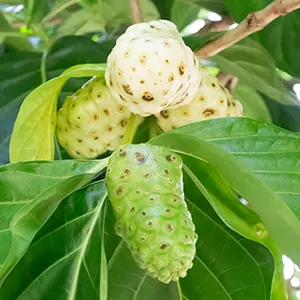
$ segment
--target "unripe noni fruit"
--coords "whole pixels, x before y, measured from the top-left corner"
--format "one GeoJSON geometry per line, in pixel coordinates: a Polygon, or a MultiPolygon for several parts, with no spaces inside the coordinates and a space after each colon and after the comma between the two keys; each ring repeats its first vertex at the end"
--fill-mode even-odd
{"type": "Polygon", "coordinates": [[[57,115],[57,136],[60,144],[73,158],[94,158],[108,150],[113,150],[121,144],[123,135],[130,115],[130,111],[116,101],[111,94],[104,81],[106,80],[95,77],[88,82],[72,96],[67,97],[57,115]]]}
{"type": "Polygon", "coordinates": [[[142,116],[148,116],[152,114],[158,113],[168,106],[178,107],[189,103],[194,96],[199,86],[199,81],[198,62],[190,48],[185,45],[175,25],[169,21],[161,20],[137,24],[130,26],[124,34],[118,39],[116,44],[109,56],[107,61],[106,82],[115,98],[132,112],[142,116]]]}
{"type": "Polygon", "coordinates": [[[192,261],[196,252],[195,246],[197,237],[190,213],[184,200],[182,166],[181,158],[166,148],[144,144],[123,146],[116,150],[109,160],[106,178],[108,193],[115,214],[117,219],[115,228],[118,235],[122,237],[140,268],[147,270],[151,276],[167,284],[172,280],[176,281],[181,277],[185,277],[188,269],[192,267],[192,261]]]}
{"type": "Polygon", "coordinates": [[[210,75],[207,73],[202,80],[196,95],[190,103],[184,106],[174,109],[169,109],[161,111],[159,114],[156,114],[158,124],[164,132],[192,123],[213,118],[217,118],[237,116],[241,116],[241,103],[234,101],[230,93],[220,82],[215,76],[210,75]]]}

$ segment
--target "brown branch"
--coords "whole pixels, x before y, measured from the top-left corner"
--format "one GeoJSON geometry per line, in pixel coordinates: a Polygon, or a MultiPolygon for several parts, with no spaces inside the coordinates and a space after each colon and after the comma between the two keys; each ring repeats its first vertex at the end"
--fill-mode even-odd
{"type": "Polygon", "coordinates": [[[248,36],[255,32],[262,30],[266,26],[274,20],[279,17],[287,14],[299,8],[300,8],[300,0],[274,0],[270,5],[259,11],[250,13],[236,28],[229,31],[222,35],[221,37],[210,43],[209,43],[199,50],[194,53],[201,58],[207,58],[213,56],[217,54],[223,50],[248,36]]]}
{"type": "Polygon", "coordinates": [[[133,19],[134,21],[134,23],[140,23],[144,20],[142,20],[142,16],[139,0],[130,0],[131,7],[133,19]]]}
{"type": "Polygon", "coordinates": [[[219,32],[227,30],[229,26],[235,23],[231,16],[225,16],[219,21],[208,21],[205,25],[205,26],[201,28],[198,32],[193,35],[197,36],[205,33],[214,32],[219,32]]]}

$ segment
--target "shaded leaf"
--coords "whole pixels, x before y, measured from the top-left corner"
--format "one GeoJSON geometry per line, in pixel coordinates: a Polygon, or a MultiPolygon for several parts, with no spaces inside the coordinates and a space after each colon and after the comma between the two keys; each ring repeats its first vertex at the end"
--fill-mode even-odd
{"type": "Polygon", "coordinates": [[[1,211],[0,228],[1,241],[0,248],[0,283],[4,280],[6,276],[23,255],[37,232],[52,214],[63,199],[92,180],[94,176],[104,168],[107,164],[107,159],[103,160],[83,161],[30,162],[23,162],[16,164],[7,165],[0,168],[0,207],[1,211]]]}
{"type": "Polygon", "coordinates": [[[252,88],[239,82],[236,86],[233,92],[233,94],[234,98],[239,100],[242,103],[243,107],[243,114],[246,118],[247,117],[263,121],[270,123],[272,122],[271,116],[268,108],[264,101],[264,100],[256,90],[252,88]]]}
{"type": "Polygon", "coordinates": [[[104,202],[106,195],[105,183],[101,181],[90,185],[74,193],[62,201],[57,210],[39,231],[28,250],[7,277],[0,290],[0,299],[6,300],[21,299],[32,299],[33,294],[38,299],[75,299],[106,300],[107,288],[107,276],[106,263],[103,240],[104,236],[104,223],[105,215],[104,202]]]}

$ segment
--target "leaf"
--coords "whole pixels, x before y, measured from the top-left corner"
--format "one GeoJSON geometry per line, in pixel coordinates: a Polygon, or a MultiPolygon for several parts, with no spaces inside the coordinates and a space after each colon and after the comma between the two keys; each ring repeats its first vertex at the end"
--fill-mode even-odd
{"type": "MultiPolygon", "coordinates": [[[[41,74],[40,69],[41,59],[41,55],[37,53],[21,52],[13,52],[0,57],[0,121],[2,125],[0,133],[0,165],[4,164],[9,161],[8,154],[8,147],[13,126],[21,103],[29,92],[41,84],[41,74]]],[[[52,47],[46,59],[46,64],[47,78],[52,78],[60,75],[66,69],[74,65],[85,63],[100,63],[105,62],[108,55],[113,46],[114,42],[108,41],[101,43],[92,42],[88,37],[75,37],[71,36],[56,41],[52,47]]],[[[86,81],[72,79],[67,82],[62,91],[61,96],[64,97],[73,93],[86,81]]]]}
{"type": "Polygon", "coordinates": [[[107,286],[107,274],[103,238],[104,240],[104,229],[105,211],[104,202],[106,195],[105,182],[101,181],[90,185],[74,193],[62,201],[55,212],[39,231],[26,253],[16,265],[6,278],[0,290],[0,299],[6,300],[25,299],[32,299],[33,295],[37,299],[73,299],[106,300],[107,286]]]}
{"type": "Polygon", "coordinates": [[[299,253],[296,249],[300,246],[300,222],[292,211],[267,184],[256,176],[246,167],[247,165],[240,162],[235,158],[217,146],[204,140],[202,134],[197,127],[199,123],[195,123],[192,125],[186,126],[177,130],[161,135],[154,139],[152,143],[168,147],[176,151],[205,160],[217,169],[232,187],[234,189],[249,202],[249,204],[260,217],[271,235],[280,247],[281,251],[285,253],[295,261],[295,263],[300,263],[300,258],[299,253]],[[270,207],[277,207],[272,213],[268,212],[270,207]],[[201,138],[192,134],[192,132],[201,134],[201,138]]]}
{"type": "Polygon", "coordinates": [[[90,64],[88,65],[81,65],[69,68],[62,75],[47,82],[37,88],[26,97],[20,108],[17,119],[14,126],[10,144],[10,161],[13,162],[35,160],[50,160],[54,158],[54,135],[56,123],[57,100],[60,92],[67,79],[73,77],[98,76],[104,76],[105,69],[103,65],[95,64],[90,64]]]}
{"type": "MultiPolygon", "coordinates": [[[[295,11],[285,16],[276,19],[261,31],[256,34],[255,35],[256,40],[260,42],[273,57],[278,67],[290,74],[296,77],[300,76],[299,56],[300,46],[299,38],[300,26],[300,10],[295,10],[295,11]]],[[[241,21],[243,19],[251,12],[262,9],[272,2],[271,0],[250,0],[240,5],[240,0],[224,0],[225,4],[230,12],[237,21],[241,21]]]]}
{"type": "Polygon", "coordinates": [[[258,43],[251,39],[247,38],[234,45],[231,46],[212,58],[218,65],[223,70],[238,77],[243,83],[265,94],[278,102],[286,104],[298,103],[298,100],[287,91],[278,75],[273,59],[269,55],[258,43]]]}
{"type": "Polygon", "coordinates": [[[270,123],[272,122],[271,116],[267,106],[264,101],[264,100],[260,95],[259,93],[258,93],[252,88],[239,82],[238,83],[233,92],[233,97],[241,102],[243,106],[243,116],[263,121],[270,123]]]}
{"type": "Polygon", "coordinates": [[[0,240],[3,241],[0,245],[0,282],[3,281],[9,272],[24,254],[37,232],[48,219],[63,199],[92,180],[94,176],[104,168],[107,164],[107,159],[102,160],[86,161],[76,161],[36,162],[23,162],[16,164],[7,165],[0,168],[0,210],[2,218],[0,220],[0,240]]]}
{"type": "MultiPolygon", "coordinates": [[[[184,169],[187,175],[194,184],[209,202],[223,222],[233,230],[247,238],[262,244],[267,247],[274,256],[275,266],[272,289],[272,300],[280,299],[281,300],[286,299],[285,292],[285,283],[283,274],[282,259],[282,254],[278,252],[277,245],[271,238],[261,220],[249,207],[241,203],[229,188],[227,184],[216,169],[204,161],[183,155],[182,156],[184,163],[184,169]]],[[[190,195],[193,192],[189,191],[190,195]]]]}
{"type": "MultiPolygon", "coordinates": [[[[197,244],[197,255],[192,269],[188,271],[187,277],[178,283],[172,283],[168,285],[163,284],[151,278],[142,270],[138,268],[124,242],[120,241],[116,244],[114,239],[114,250],[110,249],[108,253],[108,273],[109,277],[108,300],[150,300],[154,299],[161,300],[171,299],[176,300],[186,299],[191,300],[205,299],[209,300],[222,299],[241,300],[239,299],[258,300],[269,299],[270,288],[272,279],[273,267],[272,257],[266,249],[258,244],[247,240],[239,236],[223,224],[191,181],[185,178],[185,193],[189,198],[188,205],[193,217],[199,237],[197,244]],[[243,270],[247,269],[247,273],[243,270]]],[[[113,226],[106,226],[107,236],[112,236],[113,226]]]]}

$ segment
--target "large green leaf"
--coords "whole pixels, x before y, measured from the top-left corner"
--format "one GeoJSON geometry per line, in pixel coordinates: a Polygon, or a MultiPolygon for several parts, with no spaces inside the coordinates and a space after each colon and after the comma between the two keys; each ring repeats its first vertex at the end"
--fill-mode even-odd
{"type": "Polygon", "coordinates": [[[74,77],[81,77],[104,76],[105,66],[100,64],[88,64],[84,65],[77,65],[66,70],[61,76],[54,78],[38,87],[26,97],[20,108],[17,119],[14,126],[10,144],[10,161],[13,162],[35,160],[49,160],[54,159],[54,134],[56,126],[57,99],[63,86],[68,79],[74,77]]]}
{"type": "Polygon", "coordinates": [[[94,176],[104,168],[107,164],[107,159],[102,160],[86,161],[67,161],[45,162],[23,162],[4,166],[0,168],[0,230],[1,241],[0,246],[0,283],[23,255],[37,232],[52,214],[63,199],[67,196],[92,180],[94,176]]]}
{"type": "MultiPolygon", "coordinates": [[[[300,11],[297,10],[283,17],[278,18],[254,36],[267,50],[274,58],[278,67],[295,76],[300,77],[300,67],[298,61],[299,61],[300,41],[299,35],[300,29],[300,11]]],[[[237,21],[241,21],[243,19],[251,12],[262,9],[272,2],[272,0],[252,0],[244,1],[242,6],[239,0],[224,0],[225,4],[230,12],[237,21]]]]}
{"type": "MultiPolygon", "coordinates": [[[[21,103],[28,93],[42,83],[40,73],[41,55],[37,53],[18,52],[14,52],[0,57],[0,121],[2,125],[0,133],[0,165],[8,162],[8,147],[13,126],[21,103]]],[[[108,41],[98,44],[85,37],[75,37],[71,36],[58,40],[52,47],[46,61],[47,78],[53,78],[60,75],[66,69],[74,65],[85,63],[101,63],[105,62],[108,54],[113,46],[113,42],[108,41]]],[[[79,80],[72,79],[67,82],[62,91],[61,95],[64,97],[69,94],[74,92],[83,84],[83,80],[79,80]]]]}
{"type": "MultiPolygon", "coordinates": [[[[165,300],[169,299],[180,300],[196,300],[205,299],[209,300],[222,299],[238,300],[243,299],[252,300],[268,300],[269,298],[274,267],[272,257],[268,251],[262,246],[243,238],[232,231],[222,223],[191,180],[185,177],[185,192],[188,198],[188,205],[195,223],[199,238],[197,244],[197,255],[194,261],[194,266],[188,273],[187,277],[178,283],[172,283],[168,285],[163,284],[149,277],[146,272],[138,268],[127,248],[121,240],[113,238],[113,247],[107,246],[108,260],[108,299],[113,300],[165,300]]],[[[107,235],[112,238],[113,233],[112,220],[106,227],[107,235]]]]}
{"type": "Polygon", "coordinates": [[[106,261],[104,249],[104,225],[105,215],[104,200],[106,196],[105,182],[101,181],[90,185],[83,189],[79,190],[63,200],[56,211],[40,230],[26,253],[6,278],[0,290],[0,300],[32,299],[33,295],[37,299],[61,300],[72,299],[106,300],[107,290],[107,278],[106,261]]]}
{"type": "Polygon", "coordinates": [[[281,250],[292,258],[296,263],[300,263],[300,257],[298,249],[300,248],[300,221],[290,209],[270,187],[262,180],[253,174],[243,163],[217,146],[204,140],[201,132],[197,126],[200,123],[196,123],[189,126],[184,127],[176,131],[169,132],[155,138],[152,142],[156,144],[169,147],[184,154],[200,158],[207,161],[217,169],[232,187],[248,201],[250,205],[260,217],[271,235],[277,242],[281,250]],[[269,207],[277,207],[274,211],[270,212],[269,207]],[[194,132],[202,137],[193,135],[194,132]],[[182,130],[186,129],[185,134],[182,130]]]}

